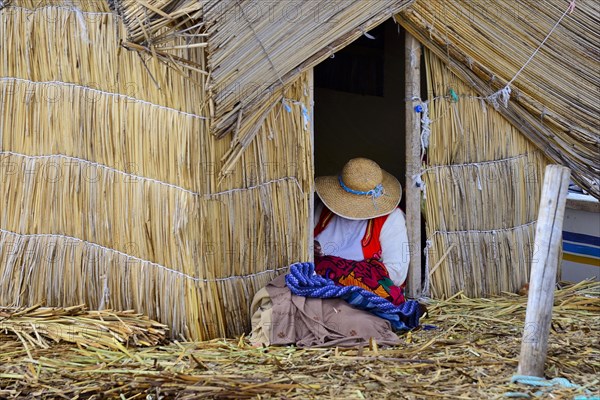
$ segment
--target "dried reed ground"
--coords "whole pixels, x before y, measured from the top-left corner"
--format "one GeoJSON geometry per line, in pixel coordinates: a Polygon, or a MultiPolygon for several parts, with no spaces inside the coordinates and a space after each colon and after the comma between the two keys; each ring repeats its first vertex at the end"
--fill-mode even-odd
{"type": "MultiPolygon", "coordinates": [[[[253,348],[243,339],[188,343],[174,342],[163,346],[114,350],[59,344],[46,349],[31,350],[31,360],[17,337],[0,333],[0,398],[121,398],[125,399],[192,398],[278,398],[297,399],[320,398],[370,399],[393,398],[420,399],[450,398],[455,399],[501,399],[506,392],[534,393],[537,389],[508,383],[516,370],[522,335],[526,298],[514,294],[492,299],[469,299],[459,295],[450,300],[431,302],[426,323],[437,326],[436,330],[419,330],[402,336],[403,344],[397,348],[360,350],[312,349],[308,350],[291,347],[253,348]]],[[[564,377],[582,386],[595,395],[600,395],[600,345],[597,340],[600,329],[600,283],[582,283],[556,292],[546,372],[548,377],[564,377]]],[[[572,399],[583,390],[563,389],[544,394],[539,398],[572,399]]]]}

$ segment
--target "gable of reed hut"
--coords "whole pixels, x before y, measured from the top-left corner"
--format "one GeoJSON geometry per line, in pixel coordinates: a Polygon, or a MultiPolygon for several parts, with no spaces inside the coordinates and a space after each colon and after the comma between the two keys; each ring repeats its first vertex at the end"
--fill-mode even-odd
{"type": "Polygon", "coordinates": [[[517,288],[527,279],[543,168],[549,160],[571,167],[576,181],[598,198],[598,152],[597,107],[598,33],[592,29],[597,18],[594,2],[578,2],[574,13],[561,17],[566,9],[562,1],[523,3],[521,11],[531,17],[500,18],[501,13],[515,12],[510,1],[495,1],[496,17],[486,2],[364,1],[255,2],[168,0],[57,1],[0,1],[0,199],[0,304],[23,306],[42,302],[55,307],[84,303],[90,308],[134,309],[170,325],[172,336],[199,339],[236,335],[249,329],[248,310],[253,294],[293,262],[311,258],[311,217],[314,172],[312,133],[312,67],[391,17],[423,44],[427,93],[412,102],[425,108],[422,131],[430,142],[420,175],[409,179],[408,186],[423,180],[427,228],[425,284],[433,296],[449,296],[459,291],[479,297],[517,288]],[[509,83],[512,92],[505,106],[497,93],[509,83]],[[553,33],[528,64],[529,58],[558,20],[553,33]]]}

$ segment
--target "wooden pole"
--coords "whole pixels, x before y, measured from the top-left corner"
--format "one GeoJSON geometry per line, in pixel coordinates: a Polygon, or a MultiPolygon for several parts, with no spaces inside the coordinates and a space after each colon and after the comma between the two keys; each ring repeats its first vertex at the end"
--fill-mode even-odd
{"type": "Polygon", "coordinates": [[[420,80],[421,46],[417,39],[405,31],[405,91],[406,113],[405,135],[406,139],[406,178],[405,185],[406,219],[409,243],[410,261],[407,280],[407,293],[409,298],[418,298],[422,292],[421,276],[421,189],[414,184],[413,177],[420,173],[421,162],[420,115],[415,112],[413,98],[420,98],[420,80]]]}
{"type": "Polygon", "coordinates": [[[311,169],[309,199],[308,225],[309,239],[309,261],[314,263],[314,219],[315,183],[314,185],[315,177],[315,160],[314,137],[314,97],[315,93],[314,80],[314,68],[311,68],[308,73],[308,82],[310,90],[310,104],[309,108],[310,116],[310,141],[311,151],[310,155],[311,159],[310,167],[311,169]]]}
{"type": "Polygon", "coordinates": [[[532,257],[528,301],[518,370],[518,374],[523,375],[544,377],[544,368],[547,352],[547,345],[551,321],[557,270],[559,259],[563,223],[570,173],[570,169],[557,165],[550,165],[546,167],[536,228],[534,249],[532,257]]]}

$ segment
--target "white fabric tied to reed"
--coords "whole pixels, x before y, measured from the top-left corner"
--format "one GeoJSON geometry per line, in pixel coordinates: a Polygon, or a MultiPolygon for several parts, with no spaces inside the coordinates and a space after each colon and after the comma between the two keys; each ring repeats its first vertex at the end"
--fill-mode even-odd
{"type": "Polygon", "coordinates": [[[103,310],[107,308],[110,308],[110,291],[108,283],[108,271],[103,277],[103,290],[99,306],[98,307],[99,310],[103,310]]]}
{"type": "Polygon", "coordinates": [[[67,1],[67,3],[76,15],[81,34],[81,40],[87,44],[91,44],[90,43],[86,22],[84,15],[81,9],[74,4],[74,0],[67,1]]]}
{"type": "Polygon", "coordinates": [[[498,91],[487,97],[487,99],[492,105],[497,111],[501,103],[505,108],[509,106],[508,104],[510,97],[512,91],[508,83],[505,87],[498,91]]]}
{"type": "Polygon", "coordinates": [[[477,172],[477,182],[478,190],[481,191],[483,190],[480,177],[481,173],[480,169],[480,165],[478,165],[476,166],[477,172]]]}
{"type": "Polygon", "coordinates": [[[374,40],[376,39],[376,37],[370,34],[365,31],[364,27],[360,29],[362,30],[361,31],[363,35],[369,39],[374,40]]]}
{"type": "Polygon", "coordinates": [[[426,172],[424,171],[423,171],[418,174],[412,176],[413,185],[421,189],[421,191],[423,194],[423,199],[426,199],[426,185],[424,181],[422,179],[422,175],[426,172]]]}
{"type": "MultiPolygon", "coordinates": [[[[430,100],[423,101],[418,97],[413,97],[412,100],[419,102],[418,106],[421,108],[419,112],[422,114],[421,119],[421,133],[420,137],[421,147],[421,162],[423,161],[426,150],[429,145],[429,140],[431,133],[431,128],[430,126],[432,121],[429,117],[429,113],[428,106],[430,100]]],[[[423,198],[426,199],[426,186],[422,178],[424,172],[421,167],[421,172],[412,176],[412,181],[414,186],[420,188],[423,193],[423,198]]],[[[442,97],[437,97],[431,100],[435,100],[442,97]]]]}
{"type": "Polygon", "coordinates": [[[296,105],[300,105],[302,114],[303,120],[303,126],[304,130],[307,130],[309,126],[310,122],[310,114],[304,103],[291,99],[287,98],[283,97],[285,98],[282,98],[282,103],[285,109],[288,113],[291,113],[292,111],[290,104],[291,103],[296,105]]]}
{"type": "Polygon", "coordinates": [[[546,42],[551,35],[562,21],[567,14],[571,14],[575,8],[575,0],[571,0],[567,8],[543,40],[529,58],[506,85],[501,89],[485,98],[498,110],[500,102],[506,109],[511,93],[511,85],[526,67],[533,59],[546,42]]]}
{"type": "Polygon", "coordinates": [[[427,239],[425,247],[423,251],[425,258],[425,277],[423,287],[423,291],[422,296],[429,296],[430,292],[431,279],[430,278],[430,258],[429,254],[430,250],[433,246],[433,243],[431,239],[427,239]]]}
{"type": "Polygon", "coordinates": [[[415,107],[415,109],[420,106],[420,110],[416,110],[414,111],[422,114],[421,119],[421,133],[420,137],[421,145],[421,161],[423,159],[425,152],[429,145],[429,140],[431,133],[431,128],[430,126],[432,121],[429,117],[429,112],[428,105],[430,101],[435,100],[441,99],[449,96],[439,96],[430,100],[424,101],[419,97],[412,97],[411,100],[419,103],[415,107]]]}
{"type": "Polygon", "coordinates": [[[421,112],[422,116],[421,119],[421,123],[422,129],[421,136],[422,156],[424,153],[425,149],[429,147],[429,140],[431,133],[431,127],[430,129],[431,121],[429,115],[428,105],[429,101],[421,103],[422,110],[421,112]]]}

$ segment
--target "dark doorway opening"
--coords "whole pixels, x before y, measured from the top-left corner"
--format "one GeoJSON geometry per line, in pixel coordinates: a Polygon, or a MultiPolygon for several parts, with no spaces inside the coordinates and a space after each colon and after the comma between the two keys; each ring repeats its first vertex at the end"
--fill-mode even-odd
{"type": "Polygon", "coordinates": [[[404,93],[404,33],[393,20],[388,20],[316,67],[314,71],[315,85],[315,126],[314,133],[315,155],[315,171],[317,176],[337,174],[346,161],[352,158],[361,156],[373,159],[384,169],[396,176],[404,187],[405,160],[404,93]]]}

